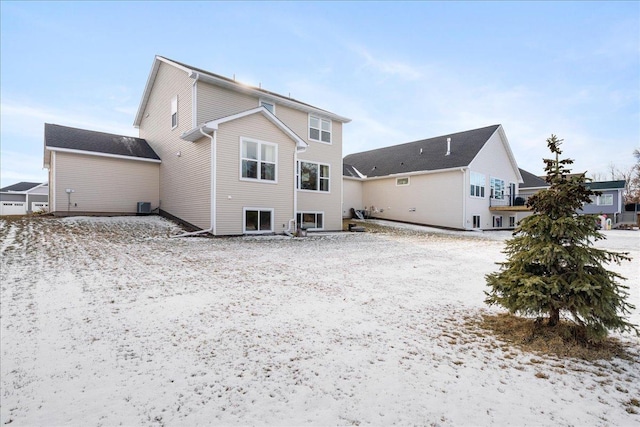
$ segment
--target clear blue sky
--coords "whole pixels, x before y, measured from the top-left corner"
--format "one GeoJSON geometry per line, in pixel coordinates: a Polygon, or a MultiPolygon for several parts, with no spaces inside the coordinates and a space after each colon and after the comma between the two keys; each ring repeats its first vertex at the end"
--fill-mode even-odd
{"type": "Polygon", "coordinates": [[[382,147],[502,123],[519,166],[539,175],[543,172],[542,158],[548,156],[545,140],[553,133],[564,139],[564,155],[575,159],[574,170],[605,174],[611,163],[624,168],[633,165],[632,151],[640,145],[640,2],[214,2],[1,2],[1,186],[21,181],[46,181],[42,163],[44,122],[136,136],[138,131],[132,125],[153,60],[157,54],[286,95],[353,119],[344,129],[344,154],[382,147]]]}

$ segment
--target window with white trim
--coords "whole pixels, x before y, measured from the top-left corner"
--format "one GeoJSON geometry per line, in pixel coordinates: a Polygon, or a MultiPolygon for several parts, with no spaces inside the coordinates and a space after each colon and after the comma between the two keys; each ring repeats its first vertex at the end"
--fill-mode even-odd
{"type": "Polygon", "coordinates": [[[241,148],[240,152],[241,160],[241,179],[248,180],[253,180],[269,182],[277,182],[277,145],[272,143],[244,138],[241,138],[241,148]]]}
{"type": "Polygon", "coordinates": [[[296,220],[298,225],[308,230],[324,230],[323,220],[324,216],[324,212],[298,212],[296,220]]]}
{"type": "Polygon", "coordinates": [[[473,223],[473,227],[474,229],[478,229],[481,228],[481,220],[480,215],[473,215],[472,218],[473,223]]]}
{"type": "Polygon", "coordinates": [[[269,233],[274,231],[274,209],[268,208],[244,208],[243,211],[244,216],[243,227],[243,233],[246,234],[269,233]]]}
{"type": "Polygon", "coordinates": [[[405,186],[409,185],[410,181],[410,178],[408,177],[405,177],[401,178],[396,178],[396,186],[405,186]]]}
{"type": "Polygon", "coordinates": [[[298,161],[297,168],[297,188],[303,190],[326,192],[330,192],[330,167],[326,164],[304,161],[298,161]]]}
{"type": "Polygon", "coordinates": [[[516,217],[514,216],[510,216],[509,219],[509,226],[510,228],[514,228],[516,225],[516,217]]]}
{"type": "Polygon", "coordinates": [[[171,99],[171,128],[174,129],[177,127],[178,123],[178,97],[177,95],[171,99]]]}
{"type": "Polygon", "coordinates": [[[275,115],[275,104],[272,102],[266,100],[260,99],[259,104],[259,105],[264,107],[268,110],[273,114],[275,115]]]}
{"type": "Polygon", "coordinates": [[[491,195],[493,199],[504,199],[505,184],[504,180],[497,178],[492,177],[490,178],[491,186],[491,195]]]}
{"type": "Polygon", "coordinates": [[[600,206],[612,206],[613,204],[613,195],[611,194],[604,194],[597,196],[597,205],[600,206]]]}
{"type": "Polygon", "coordinates": [[[485,192],[485,175],[480,173],[471,171],[470,176],[470,195],[474,197],[479,197],[484,198],[485,192]]]}
{"type": "Polygon", "coordinates": [[[331,135],[332,121],[318,117],[317,116],[309,115],[309,139],[312,140],[327,143],[331,143],[331,135]]]}
{"type": "Polygon", "coordinates": [[[502,228],[503,221],[503,217],[501,216],[493,216],[493,227],[496,228],[502,228]]]}

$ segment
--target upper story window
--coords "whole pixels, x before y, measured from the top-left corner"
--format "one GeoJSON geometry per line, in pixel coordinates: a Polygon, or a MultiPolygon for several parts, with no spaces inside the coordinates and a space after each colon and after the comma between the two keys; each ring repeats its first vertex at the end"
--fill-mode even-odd
{"type": "Polygon", "coordinates": [[[490,178],[491,182],[491,197],[495,199],[504,199],[505,184],[504,180],[492,177],[490,178]]]}
{"type": "Polygon", "coordinates": [[[276,112],[274,103],[266,100],[261,99],[259,102],[259,105],[264,107],[268,110],[273,114],[275,115],[276,112]]]}
{"type": "Polygon", "coordinates": [[[396,181],[396,185],[399,186],[405,186],[409,185],[410,179],[409,181],[409,177],[405,177],[401,178],[397,178],[396,181]]]}
{"type": "Polygon", "coordinates": [[[597,196],[597,205],[600,206],[612,206],[613,204],[613,195],[611,194],[604,194],[597,196]]]}
{"type": "Polygon", "coordinates": [[[178,97],[177,95],[171,99],[171,128],[174,129],[177,127],[178,123],[178,97]]]}
{"type": "Polygon", "coordinates": [[[329,165],[303,161],[299,161],[297,169],[297,189],[314,191],[329,192],[330,177],[329,165]]]}
{"type": "Polygon", "coordinates": [[[312,140],[327,143],[331,143],[331,130],[332,124],[330,120],[324,119],[311,115],[309,115],[309,139],[312,140]]]}
{"type": "Polygon", "coordinates": [[[277,145],[272,143],[267,142],[241,138],[241,179],[250,180],[255,180],[269,182],[277,182],[277,145]]]}
{"type": "Polygon", "coordinates": [[[485,175],[480,173],[474,172],[472,171],[470,174],[470,194],[471,196],[484,198],[485,194],[485,175]]]}

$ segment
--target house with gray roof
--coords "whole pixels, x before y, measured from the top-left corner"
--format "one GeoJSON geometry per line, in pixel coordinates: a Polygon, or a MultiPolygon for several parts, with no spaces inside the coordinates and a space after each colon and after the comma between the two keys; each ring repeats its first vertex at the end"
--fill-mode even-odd
{"type": "Polygon", "coordinates": [[[464,230],[511,228],[515,226],[517,212],[527,210],[527,206],[515,204],[518,193],[518,186],[523,180],[502,125],[495,125],[348,155],[343,159],[343,215],[348,217],[352,209],[365,211],[369,217],[464,230]]]}
{"type": "Polygon", "coordinates": [[[49,211],[55,215],[80,215],[84,214],[105,215],[135,214],[138,210],[138,202],[148,203],[149,210],[159,207],[159,169],[161,162],[160,158],[144,139],[45,123],[44,134],[44,166],[49,170],[49,211]]]}
{"type": "Polygon", "coordinates": [[[45,125],[45,167],[49,168],[52,212],[57,215],[136,213],[140,203],[150,205],[150,210],[180,222],[199,232],[221,235],[291,233],[300,228],[329,231],[342,230],[342,128],[350,119],[284,95],[247,85],[211,72],[160,56],[155,56],[133,124],[138,130],[138,138],[115,135],[49,124],[45,125]]]}
{"type": "Polygon", "coordinates": [[[23,215],[48,210],[48,183],[26,182],[20,182],[15,184],[0,188],[0,216],[11,215],[23,215]]]}

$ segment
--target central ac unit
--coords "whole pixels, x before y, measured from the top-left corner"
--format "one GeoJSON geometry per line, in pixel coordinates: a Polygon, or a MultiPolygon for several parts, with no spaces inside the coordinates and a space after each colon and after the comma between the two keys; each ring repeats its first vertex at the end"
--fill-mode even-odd
{"type": "Polygon", "coordinates": [[[151,203],[149,202],[138,202],[137,207],[137,213],[140,214],[150,214],[151,212],[151,203]]]}

